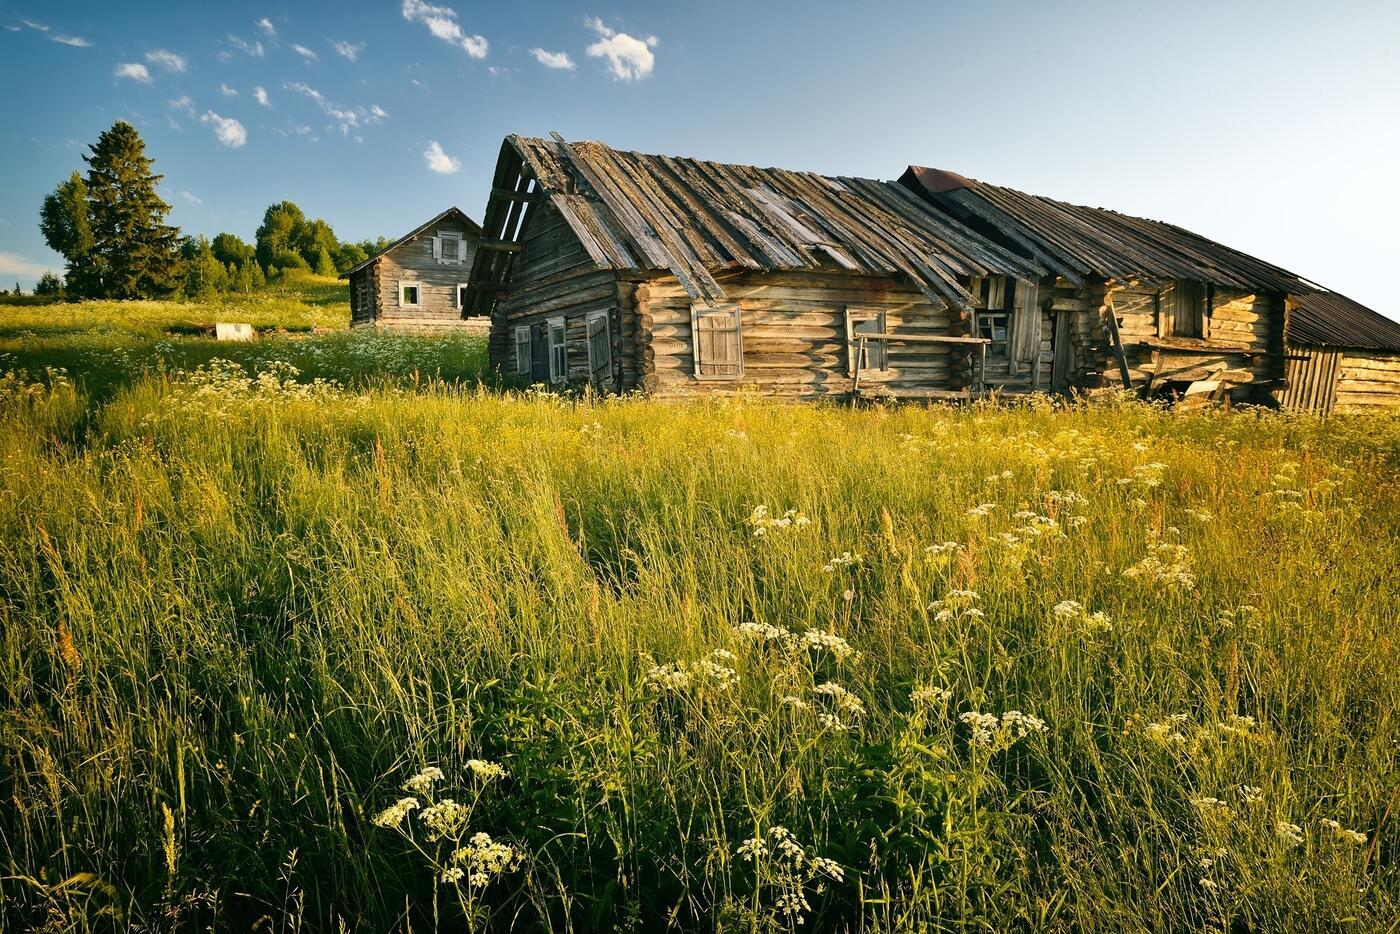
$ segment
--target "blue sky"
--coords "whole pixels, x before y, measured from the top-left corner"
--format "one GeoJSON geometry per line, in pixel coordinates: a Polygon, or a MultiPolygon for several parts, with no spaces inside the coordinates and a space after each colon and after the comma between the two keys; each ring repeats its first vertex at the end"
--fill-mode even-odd
{"type": "Polygon", "coordinates": [[[419,0],[293,4],[21,3],[0,0],[0,283],[31,283],[44,268],[62,268],[36,230],[40,199],[80,163],[85,146],[117,118],[136,124],[163,174],[173,220],[187,232],[252,234],[267,204],[287,197],[331,223],[342,238],[397,237],[450,203],[480,217],[501,139],[510,132],[601,139],[617,147],[890,179],[912,161],[1060,198],[1165,219],[1275,262],[1400,318],[1389,282],[1400,214],[1400,4],[1393,2],[1065,3],[600,2],[491,4],[419,0]]]}

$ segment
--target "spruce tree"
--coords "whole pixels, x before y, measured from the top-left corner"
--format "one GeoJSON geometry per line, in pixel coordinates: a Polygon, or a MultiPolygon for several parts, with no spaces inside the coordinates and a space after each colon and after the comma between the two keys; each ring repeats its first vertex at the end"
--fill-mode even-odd
{"type": "Polygon", "coordinates": [[[177,251],[178,229],[163,222],[171,206],[160,198],[155,188],[163,176],[151,173],[152,160],[145,155],[144,143],[134,126],[119,120],[91,147],[92,153],[83,157],[88,164],[87,192],[92,238],[92,273],[97,279],[97,293],[105,297],[121,299],[148,298],[167,294],[178,286],[179,258],[177,251]]]}
{"type": "Polygon", "coordinates": [[[89,214],[87,186],[79,172],[74,171],[67,180],[61,183],[43,201],[40,212],[40,230],[50,248],[64,256],[66,261],[67,292],[75,298],[95,294],[96,281],[92,271],[91,254],[94,246],[89,214]]]}

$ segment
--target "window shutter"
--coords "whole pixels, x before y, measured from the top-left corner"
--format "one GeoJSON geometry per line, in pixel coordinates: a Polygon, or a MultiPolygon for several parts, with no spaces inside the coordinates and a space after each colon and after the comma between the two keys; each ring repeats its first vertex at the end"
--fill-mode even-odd
{"type": "Polygon", "coordinates": [[[441,260],[442,255],[441,250],[442,245],[440,237],[434,236],[431,238],[432,246],[432,253],[434,260],[441,260]]]}
{"type": "Polygon", "coordinates": [[[1016,279],[1013,299],[1014,307],[1010,325],[1011,329],[1008,374],[1017,376],[1020,365],[1031,365],[1039,352],[1041,316],[1038,304],[1038,282],[1033,280],[1016,279]]]}
{"type": "Polygon", "coordinates": [[[600,384],[611,379],[612,371],[612,353],[609,316],[605,313],[592,315],[587,319],[587,334],[591,380],[600,384]]]}
{"type": "Polygon", "coordinates": [[[1000,311],[1005,309],[1005,298],[1006,278],[1002,276],[992,276],[987,278],[988,284],[988,296],[985,308],[994,311],[1000,311]]]}
{"type": "Polygon", "coordinates": [[[1172,334],[1179,336],[1200,337],[1204,332],[1203,325],[1204,287],[1202,283],[1182,280],[1174,284],[1174,300],[1171,305],[1173,319],[1172,334]]]}
{"type": "Polygon", "coordinates": [[[743,370],[740,308],[736,307],[719,309],[692,309],[692,345],[695,377],[702,379],[734,379],[742,376],[743,370]]]}
{"type": "Polygon", "coordinates": [[[465,263],[467,259],[467,246],[464,238],[459,238],[457,242],[457,258],[459,262],[465,263]]]}
{"type": "Polygon", "coordinates": [[[531,348],[531,335],[529,326],[518,326],[515,330],[516,373],[523,375],[529,375],[532,369],[531,348]]]}

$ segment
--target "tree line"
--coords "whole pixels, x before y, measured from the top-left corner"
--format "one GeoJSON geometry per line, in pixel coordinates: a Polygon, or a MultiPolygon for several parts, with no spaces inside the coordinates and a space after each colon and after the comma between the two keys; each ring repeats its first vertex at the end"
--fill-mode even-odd
{"type": "Polygon", "coordinates": [[[86,175],[76,170],[42,201],[39,227],[48,245],[66,258],[64,281],[48,273],[37,284],[35,294],[63,294],[72,299],[206,298],[222,292],[250,292],[292,268],[328,276],[340,274],[389,246],[387,239],[341,242],[325,219],[309,219],[295,203],[283,200],[268,207],[251,245],[234,233],[221,232],[211,240],[203,235],[183,236],[178,228],[164,222],[171,207],[156,191],[163,176],[152,172],[153,163],[136,128],[120,120],[102,134],[82,157],[87,166],[86,175]]]}

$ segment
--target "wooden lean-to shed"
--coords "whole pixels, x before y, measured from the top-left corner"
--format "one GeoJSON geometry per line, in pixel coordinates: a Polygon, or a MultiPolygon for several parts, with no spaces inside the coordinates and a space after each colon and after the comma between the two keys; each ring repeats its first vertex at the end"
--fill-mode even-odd
{"type": "Polygon", "coordinates": [[[967,228],[897,183],[619,151],[597,142],[566,142],[556,135],[551,140],[512,136],[503,142],[467,294],[466,313],[491,315],[490,358],[494,368],[529,382],[586,384],[608,391],[641,389],[661,397],[751,391],[800,399],[849,394],[857,389],[916,399],[963,395],[982,382],[984,352],[1015,353],[1018,373],[1037,369],[1044,337],[1036,310],[1036,327],[976,335],[971,313],[975,291],[994,278],[1007,301],[1038,309],[1035,291],[1048,269],[967,228]]]}
{"type": "Polygon", "coordinates": [[[1278,394],[1279,403],[1289,410],[1314,412],[1320,414],[1400,410],[1400,324],[1338,293],[1320,289],[1288,298],[1287,351],[1287,384],[1278,394]]]}
{"type": "Polygon", "coordinates": [[[349,280],[351,325],[420,331],[468,327],[486,327],[486,319],[472,320],[464,315],[463,299],[482,228],[461,210],[453,206],[423,223],[381,252],[352,268],[340,277],[349,280]]]}
{"type": "Polygon", "coordinates": [[[1232,398],[1268,404],[1285,384],[1285,297],[1308,290],[1306,282],[1292,273],[1178,227],[1107,210],[1076,205],[976,181],[948,171],[910,165],[900,181],[938,209],[1050,272],[1040,285],[1045,309],[1051,314],[1054,352],[1050,389],[1059,390],[1113,383],[1147,391],[1185,391],[1193,384],[1213,384],[1232,398]]]}

